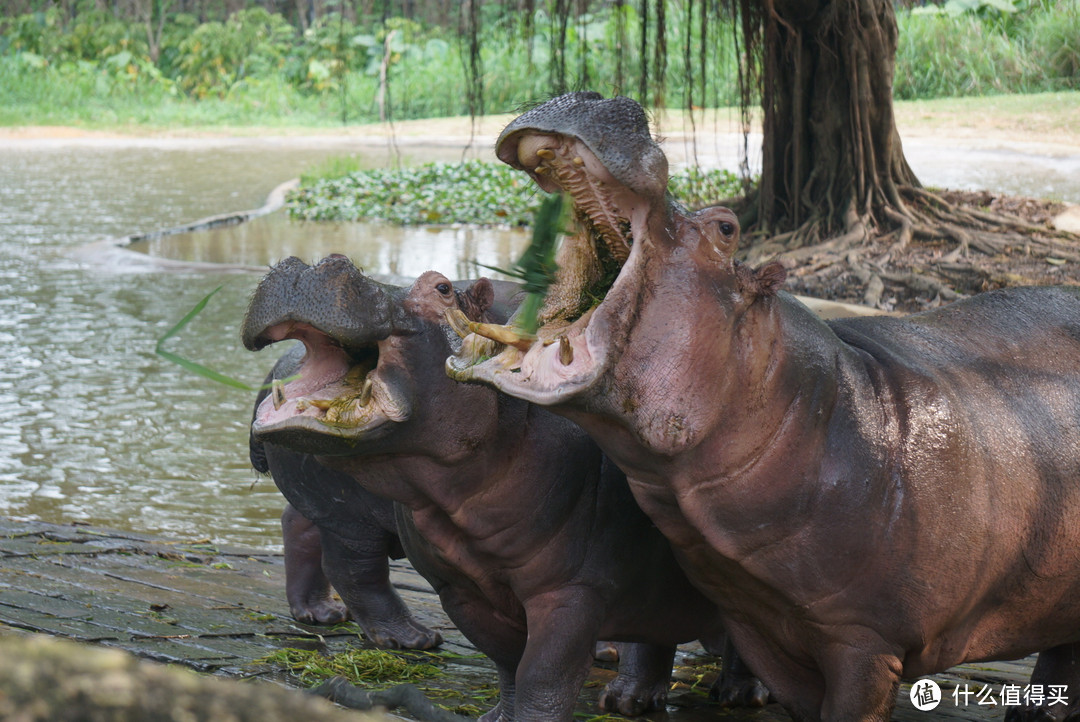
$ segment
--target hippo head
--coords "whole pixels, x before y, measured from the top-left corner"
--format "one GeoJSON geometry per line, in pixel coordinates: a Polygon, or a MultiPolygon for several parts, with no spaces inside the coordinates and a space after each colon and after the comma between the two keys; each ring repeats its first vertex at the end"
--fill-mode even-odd
{"type": "Polygon", "coordinates": [[[251,351],[288,339],[301,340],[305,353],[291,362],[287,355],[276,368],[272,389],[257,407],[252,427],[255,438],[313,454],[354,454],[361,443],[368,445],[393,435],[394,428],[413,422],[422,401],[433,393],[432,387],[456,386],[442,371],[442,360],[460,344],[445,322],[444,313],[452,308],[475,320],[490,319],[494,298],[493,283],[483,278],[460,290],[438,272],[425,272],[409,289],[380,283],[364,275],[345,256],[333,255],[311,267],[293,257],[277,264],[256,288],[242,327],[242,342],[251,351]]]}
{"type": "MultiPolygon", "coordinates": [[[[599,94],[579,92],[561,96],[520,116],[503,131],[495,148],[501,160],[528,173],[545,191],[563,191],[573,200],[577,232],[564,240],[558,256],[559,272],[539,317],[542,324],[535,338],[502,345],[507,336],[478,330],[467,336],[461,352],[448,360],[447,371],[455,379],[484,382],[514,396],[547,406],[605,394],[601,387],[620,375],[611,373],[614,362],[622,356],[644,303],[656,299],[674,284],[656,285],[657,269],[681,267],[676,258],[692,256],[734,278],[738,267],[731,256],[738,244],[738,220],[729,209],[716,207],[690,214],[667,195],[668,167],[666,157],[650,135],[647,117],[637,102],[621,97],[605,100],[599,94]]],[[[673,327],[684,322],[674,308],[665,323],[673,327]]]]}

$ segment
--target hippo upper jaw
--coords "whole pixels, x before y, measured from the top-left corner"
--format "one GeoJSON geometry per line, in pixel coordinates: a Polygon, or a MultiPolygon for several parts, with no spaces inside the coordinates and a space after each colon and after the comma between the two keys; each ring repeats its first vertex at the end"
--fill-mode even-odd
{"type": "MultiPolygon", "coordinates": [[[[540,315],[541,325],[534,343],[503,344],[503,335],[480,329],[465,336],[461,351],[447,360],[447,371],[455,380],[484,382],[508,394],[542,405],[556,405],[593,395],[599,381],[621,354],[638,307],[646,291],[642,270],[649,254],[660,246],[671,247],[674,218],[666,195],[667,161],[649,136],[647,122],[625,122],[629,145],[636,145],[639,163],[630,162],[635,155],[620,152],[611,162],[611,151],[593,150],[601,145],[557,130],[557,122],[530,122],[528,113],[510,125],[501,137],[496,151],[501,159],[529,173],[546,190],[562,190],[573,199],[578,233],[565,240],[559,254],[559,273],[540,315]]],[[[627,106],[620,101],[601,101],[592,94],[571,94],[584,100],[591,114],[604,118],[615,114],[621,121],[627,106]]]]}

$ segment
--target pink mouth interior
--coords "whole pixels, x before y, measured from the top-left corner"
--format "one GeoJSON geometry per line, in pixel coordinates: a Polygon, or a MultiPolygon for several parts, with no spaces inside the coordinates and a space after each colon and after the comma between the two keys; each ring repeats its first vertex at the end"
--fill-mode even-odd
{"type": "Polygon", "coordinates": [[[256,413],[256,423],[262,426],[268,426],[297,416],[322,417],[326,412],[307,403],[303,409],[299,408],[300,400],[332,400],[351,390],[343,381],[346,375],[355,363],[348,352],[325,334],[305,324],[288,323],[273,327],[266,332],[273,341],[296,339],[304,343],[306,351],[299,373],[299,377],[285,384],[282,390],[286,400],[276,409],[273,392],[262,401],[256,413]]]}

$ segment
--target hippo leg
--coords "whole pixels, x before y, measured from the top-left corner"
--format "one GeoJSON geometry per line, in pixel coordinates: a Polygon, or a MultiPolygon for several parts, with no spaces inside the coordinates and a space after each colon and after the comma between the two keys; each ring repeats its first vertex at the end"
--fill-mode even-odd
{"type": "Polygon", "coordinates": [[[581,689],[592,665],[595,645],[606,610],[602,602],[589,589],[571,588],[532,597],[526,604],[529,634],[525,650],[518,668],[515,719],[521,722],[546,722],[571,719],[581,689]]]}
{"type": "Polygon", "coordinates": [[[440,600],[447,615],[467,639],[496,665],[500,695],[499,700],[493,708],[479,718],[479,722],[510,722],[519,718],[515,715],[517,689],[516,674],[528,637],[523,627],[518,629],[503,621],[505,617],[480,595],[468,593],[465,589],[441,583],[435,576],[428,577],[439,591],[440,600]]]}
{"type": "Polygon", "coordinates": [[[710,690],[710,697],[718,702],[723,707],[763,707],[769,702],[769,691],[761,681],[757,678],[738,654],[730,639],[725,638],[721,655],[723,662],[722,671],[710,690]]]}
{"type": "Polygon", "coordinates": [[[388,648],[427,649],[443,643],[441,635],[416,621],[389,581],[389,535],[373,532],[368,540],[361,541],[344,538],[323,528],[322,535],[324,572],[369,640],[378,646],[388,648]]]}
{"type": "Polygon", "coordinates": [[[1006,722],[1061,722],[1065,720],[1080,720],[1080,644],[1068,644],[1042,651],[1039,655],[1030,680],[1030,685],[1041,685],[1048,698],[1039,706],[1028,704],[1010,707],[1005,717],[1006,722]],[[1050,686],[1063,687],[1064,696],[1069,700],[1067,704],[1049,704],[1050,686]]]}
{"type": "Polygon", "coordinates": [[[854,631],[848,636],[843,636],[830,641],[822,651],[821,664],[826,684],[820,717],[824,722],[856,719],[861,720],[887,722],[891,717],[901,682],[902,662],[894,652],[887,650],[887,643],[875,635],[869,639],[858,631],[854,631]]]}
{"type": "Polygon", "coordinates": [[[638,643],[620,644],[620,659],[618,675],[605,687],[598,701],[601,710],[628,716],[635,716],[664,708],[670,686],[672,666],[677,647],[638,643]]]}
{"type": "Polygon", "coordinates": [[[286,579],[286,595],[292,616],[298,621],[310,624],[334,624],[346,620],[348,616],[347,608],[332,598],[332,588],[322,569],[322,544],[319,528],[303,516],[291,505],[286,505],[281,517],[286,579]]]}
{"type": "Polygon", "coordinates": [[[594,659],[602,662],[615,663],[619,661],[622,644],[608,641],[598,641],[595,646],[594,653],[594,659]]]}

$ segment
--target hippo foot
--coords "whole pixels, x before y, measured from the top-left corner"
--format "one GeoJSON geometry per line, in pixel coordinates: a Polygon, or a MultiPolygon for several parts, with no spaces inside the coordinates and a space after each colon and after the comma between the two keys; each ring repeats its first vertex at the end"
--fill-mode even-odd
{"type": "Polygon", "coordinates": [[[599,697],[598,704],[602,711],[627,716],[636,716],[665,708],[669,684],[667,679],[655,684],[644,684],[639,680],[629,679],[617,675],[605,688],[599,697]]]}
{"type": "Polygon", "coordinates": [[[1008,708],[1005,717],[1005,722],[1075,722],[1080,719],[1080,710],[1069,710],[1062,706],[1055,706],[1051,707],[1029,705],[1025,706],[1013,706],[1008,708]]]}
{"type": "Polygon", "coordinates": [[[329,597],[319,597],[290,603],[290,613],[295,620],[302,623],[316,625],[332,625],[348,620],[350,616],[348,610],[344,605],[329,597]]]}
{"type": "Polygon", "coordinates": [[[709,696],[722,707],[727,708],[739,707],[754,708],[764,707],[769,701],[770,695],[768,690],[762,682],[752,675],[744,674],[726,674],[722,673],[710,689],[709,696]]]}
{"type": "Polygon", "coordinates": [[[477,722],[512,722],[512,716],[504,712],[502,699],[496,705],[496,706],[480,717],[479,717],[477,722]]]}
{"type": "Polygon", "coordinates": [[[361,624],[364,635],[370,642],[381,648],[392,649],[416,649],[420,650],[429,649],[441,645],[443,641],[441,634],[424,626],[411,617],[393,621],[381,621],[361,624]]]}

